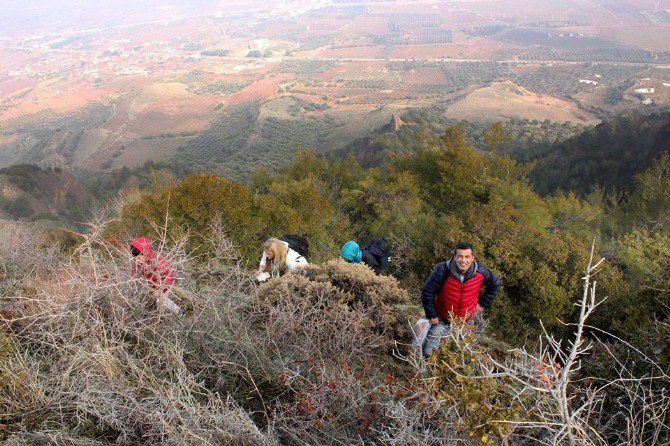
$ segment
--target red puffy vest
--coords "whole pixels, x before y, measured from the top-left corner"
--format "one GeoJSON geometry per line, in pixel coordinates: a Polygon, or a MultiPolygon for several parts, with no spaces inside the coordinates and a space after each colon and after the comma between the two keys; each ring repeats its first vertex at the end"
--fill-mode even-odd
{"type": "Polygon", "coordinates": [[[442,319],[446,321],[450,320],[450,314],[468,319],[474,315],[479,299],[479,291],[482,286],[484,278],[483,274],[476,270],[474,275],[462,283],[450,274],[444,283],[435,301],[435,305],[437,312],[442,319]]]}

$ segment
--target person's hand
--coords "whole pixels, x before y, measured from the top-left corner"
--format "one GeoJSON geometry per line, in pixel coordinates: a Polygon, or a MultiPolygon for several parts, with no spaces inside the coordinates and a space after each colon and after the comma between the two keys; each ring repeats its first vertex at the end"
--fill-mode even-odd
{"type": "Polygon", "coordinates": [[[434,318],[429,319],[429,321],[431,324],[432,325],[438,325],[439,323],[439,318],[436,317],[434,318]]]}
{"type": "Polygon", "coordinates": [[[481,314],[484,310],[484,308],[479,304],[477,304],[475,311],[475,315],[481,314]]]}

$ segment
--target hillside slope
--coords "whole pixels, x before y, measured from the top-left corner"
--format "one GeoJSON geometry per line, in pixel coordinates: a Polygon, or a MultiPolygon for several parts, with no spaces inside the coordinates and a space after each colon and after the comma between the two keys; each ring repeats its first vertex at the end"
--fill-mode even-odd
{"type": "Polygon", "coordinates": [[[548,147],[537,158],[537,163],[531,174],[531,178],[539,193],[544,194],[559,190],[571,190],[584,194],[591,190],[593,186],[598,185],[606,189],[631,190],[634,175],[649,167],[660,154],[670,148],[670,111],[647,116],[633,115],[622,116],[602,123],[577,136],[560,143],[548,147]]]}
{"type": "Polygon", "coordinates": [[[447,118],[462,119],[473,121],[489,121],[506,120],[512,118],[546,120],[561,122],[569,121],[587,124],[595,124],[600,121],[596,116],[579,108],[574,102],[548,95],[534,93],[510,81],[498,81],[477,89],[458,100],[447,108],[445,114],[447,118]]]}
{"type": "Polygon", "coordinates": [[[85,205],[90,202],[91,196],[81,183],[67,171],[59,168],[44,170],[37,166],[22,164],[0,169],[0,208],[14,218],[34,218],[60,219],[72,221],[77,219],[85,205]]]}

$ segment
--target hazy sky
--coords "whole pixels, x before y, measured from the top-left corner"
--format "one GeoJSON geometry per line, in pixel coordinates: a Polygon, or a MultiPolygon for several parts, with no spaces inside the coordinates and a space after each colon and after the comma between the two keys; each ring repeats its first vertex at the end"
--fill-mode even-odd
{"type": "MultiPolygon", "coordinates": [[[[215,0],[191,0],[187,1],[171,0],[96,0],[92,1],[76,0],[30,0],[19,2],[4,1],[0,1],[0,33],[6,36],[19,32],[64,32],[77,30],[128,25],[134,23],[155,21],[222,12],[237,11],[254,5],[255,1],[215,0]]],[[[276,0],[264,1],[265,5],[276,3],[276,0]]]]}

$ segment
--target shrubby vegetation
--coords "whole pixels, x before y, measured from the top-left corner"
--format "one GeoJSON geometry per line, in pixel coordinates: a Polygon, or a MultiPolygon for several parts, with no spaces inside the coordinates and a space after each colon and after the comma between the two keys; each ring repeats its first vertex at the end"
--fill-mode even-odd
{"type": "Polygon", "coordinates": [[[214,50],[204,50],[200,51],[200,54],[204,56],[225,57],[229,55],[229,50],[227,49],[216,49],[214,50]]]}
{"type": "Polygon", "coordinates": [[[446,85],[440,85],[440,92],[445,93],[449,93],[457,91],[471,85],[484,84],[503,78],[511,78],[512,75],[507,64],[492,61],[490,62],[431,62],[406,61],[402,62],[393,62],[389,63],[389,70],[402,72],[421,67],[437,67],[442,69],[447,80],[446,85]]]}
{"type": "Polygon", "coordinates": [[[392,88],[400,84],[402,79],[397,73],[370,72],[366,72],[355,72],[343,73],[335,78],[336,81],[344,82],[347,87],[356,88],[366,88],[380,90],[392,88]]]}
{"type": "Polygon", "coordinates": [[[478,26],[472,28],[468,28],[461,30],[471,37],[477,37],[488,36],[496,34],[506,29],[508,25],[500,24],[494,24],[490,25],[486,25],[478,26]]]}
{"type": "MultiPolygon", "coordinates": [[[[448,257],[450,246],[464,238],[475,243],[481,260],[501,274],[506,288],[491,315],[496,330],[507,338],[521,342],[540,333],[539,319],[551,330],[562,330],[559,320],[565,321],[574,316],[571,304],[580,287],[579,280],[591,238],[602,230],[610,237],[618,237],[621,230],[615,221],[628,221],[627,210],[613,213],[605,196],[584,201],[573,194],[563,193],[542,198],[535,193],[528,179],[533,165],[524,165],[494,151],[478,152],[468,144],[461,128],[452,126],[439,138],[423,131],[411,137],[413,152],[397,153],[380,169],[364,169],[351,156],[340,159],[324,159],[303,151],[296,161],[275,174],[259,170],[250,186],[211,176],[188,176],[183,182],[152,192],[123,211],[124,227],[147,230],[156,225],[168,214],[178,223],[173,230],[204,234],[211,219],[217,214],[239,247],[244,261],[256,263],[260,242],[269,236],[285,232],[303,232],[312,240],[315,259],[324,260],[333,255],[337,246],[350,237],[362,240],[381,234],[392,240],[397,252],[396,273],[407,286],[417,286],[430,271],[437,259],[448,257]]],[[[608,284],[613,313],[627,310],[616,307],[638,291],[623,286],[622,270],[610,264],[602,272],[601,283],[608,284]]],[[[492,131],[483,138],[494,149],[505,133],[492,131]]],[[[634,326],[619,318],[622,329],[616,333],[625,337],[634,326]]],[[[619,243],[614,238],[601,240],[602,246],[609,248],[619,243]]],[[[652,205],[657,216],[665,204],[652,205]]],[[[638,211],[648,215],[650,210],[638,211]]]]}
{"type": "Polygon", "coordinates": [[[224,80],[226,79],[213,82],[206,83],[190,89],[194,93],[200,95],[206,95],[228,93],[234,93],[246,87],[249,83],[248,81],[240,80],[224,80]]]}
{"type": "Polygon", "coordinates": [[[80,180],[86,185],[87,189],[99,202],[103,203],[117,196],[120,191],[134,186],[143,189],[147,188],[159,175],[167,175],[173,178],[180,179],[190,172],[184,168],[177,165],[170,165],[163,163],[158,163],[151,161],[147,161],[142,165],[131,169],[127,166],[102,174],[93,175],[80,173],[80,180]]]}
{"type": "Polygon", "coordinates": [[[630,114],[606,121],[591,129],[557,144],[538,147],[535,158],[538,162],[531,176],[537,191],[544,194],[560,189],[586,194],[596,185],[608,191],[617,190],[631,190],[634,175],[652,166],[668,148],[670,143],[670,113],[665,112],[648,115],[630,114]]]}
{"type": "Polygon", "coordinates": [[[533,166],[516,162],[500,150],[508,141],[502,126],[492,127],[481,138],[490,150],[477,152],[457,125],[438,135],[426,130],[406,136],[412,150],[398,151],[379,167],[364,168],[352,157],[326,158],[304,150],[276,173],[258,169],[248,185],[212,174],[187,175],[180,181],[158,176],[148,189],[126,191],[113,209],[91,222],[91,230],[68,242],[68,250],[49,248],[25,230],[1,231],[0,255],[3,278],[0,310],[5,324],[0,365],[0,408],[5,429],[0,432],[9,445],[53,441],[74,444],[389,444],[667,444],[670,440],[667,388],[670,338],[668,154],[661,155],[634,179],[629,196],[614,202],[597,190],[584,199],[572,192],[539,196],[528,179],[533,166]],[[478,259],[500,274],[505,287],[484,319],[472,329],[455,324],[454,335],[428,362],[424,373],[409,347],[409,325],[421,315],[417,290],[436,262],[450,256],[454,243],[465,239],[474,243],[478,259]],[[141,281],[130,277],[126,240],[137,234],[149,234],[178,271],[179,283],[175,296],[188,313],[179,320],[156,313],[141,281]],[[265,237],[298,232],[310,239],[310,267],[259,286],[251,278],[265,237]],[[392,277],[374,275],[368,268],[335,261],[340,243],[351,238],[364,241],[373,236],[385,236],[393,247],[392,277]],[[594,239],[608,260],[598,261],[590,249],[594,239]],[[598,278],[598,291],[590,286],[598,278]]]}
{"type": "Polygon", "coordinates": [[[381,45],[405,45],[428,44],[451,43],[453,39],[452,31],[443,29],[440,27],[421,27],[418,23],[416,27],[408,28],[400,28],[392,29],[390,34],[387,34],[373,37],[373,43],[381,45]]]}
{"type": "MultiPolygon", "coordinates": [[[[614,92],[619,91],[621,85],[627,85],[630,80],[643,77],[648,68],[644,66],[638,66],[586,63],[581,66],[569,67],[562,66],[558,67],[547,66],[525,73],[514,76],[513,81],[532,91],[540,93],[548,93],[553,95],[569,97],[583,91],[594,89],[590,84],[579,83],[579,79],[585,79],[595,81],[606,87],[610,92],[610,96],[614,96],[614,92]]],[[[611,101],[614,105],[620,101],[611,101]]]]}
{"type": "MultiPolygon", "coordinates": [[[[307,117],[300,119],[284,119],[272,116],[259,120],[260,103],[251,103],[225,109],[209,127],[178,150],[170,164],[193,171],[215,171],[226,177],[242,180],[250,178],[254,170],[259,167],[276,170],[292,160],[296,147],[313,148],[337,126],[337,121],[329,117],[307,117]]],[[[324,106],[303,101],[297,101],[294,107],[288,109],[289,113],[295,113],[298,106],[303,110],[317,110],[324,106]]]]}
{"type": "Polygon", "coordinates": [[[528,60],[563,61],[592,62],[618,62],[641,63],[650,63],[667,62],[670,58],[670,52],[663,51],[659,52],[654,52],[642,49],[624,48],[578,48],[570,50],[553,48],[554,47],[538,47],[526,52],[519,56],[521,59],[528,60]]]}
{"type": "Polygon", "coordinates": [[[259,109],[259,103],[250,103],[242,105],[226,108],[213,122],[212,124],[195,138],[179,149],[173,160],[174,164],[204,168],[212,168],[215,163],[224,161],[232,153],[246,145],[247,140],[253,131],[253,127],[258,117],[259,109]]]}
{"type": "Polygon", "coordinates": [[[401,117],[404,124],[397,132],[389,133],[383,129],[336,152],[337,155],[352,153],[363,166],[376,166],[385,162],[391,153],[412,153],[417,149],[422,134],[440,135],[446,126],[460,126],[465,133],[465,141],[479,150],[486,151],[494,150],[498,153],[509,153],[516,161],[529,162],[540,156],[550,147],[582,133],[586,130],[586,126],[566,122],[562,123],[523,119],[510,119],[509,121],[492,124],[450,119],[446,118],[439,107],[424,108],[407,110],[401,117]],[[497,138],[494,144],[491,138],[497,132],[497,138]]]}
{"type": "Polygon", "coordinates": [[[282,60],[280,64],[272,70],[278,72],[293,73],[297,75],[301,75],[319,73],[327,72],[335,65],[335,61],[297,59],[293,60],[287,59],[289,60],[282,60]]]}

